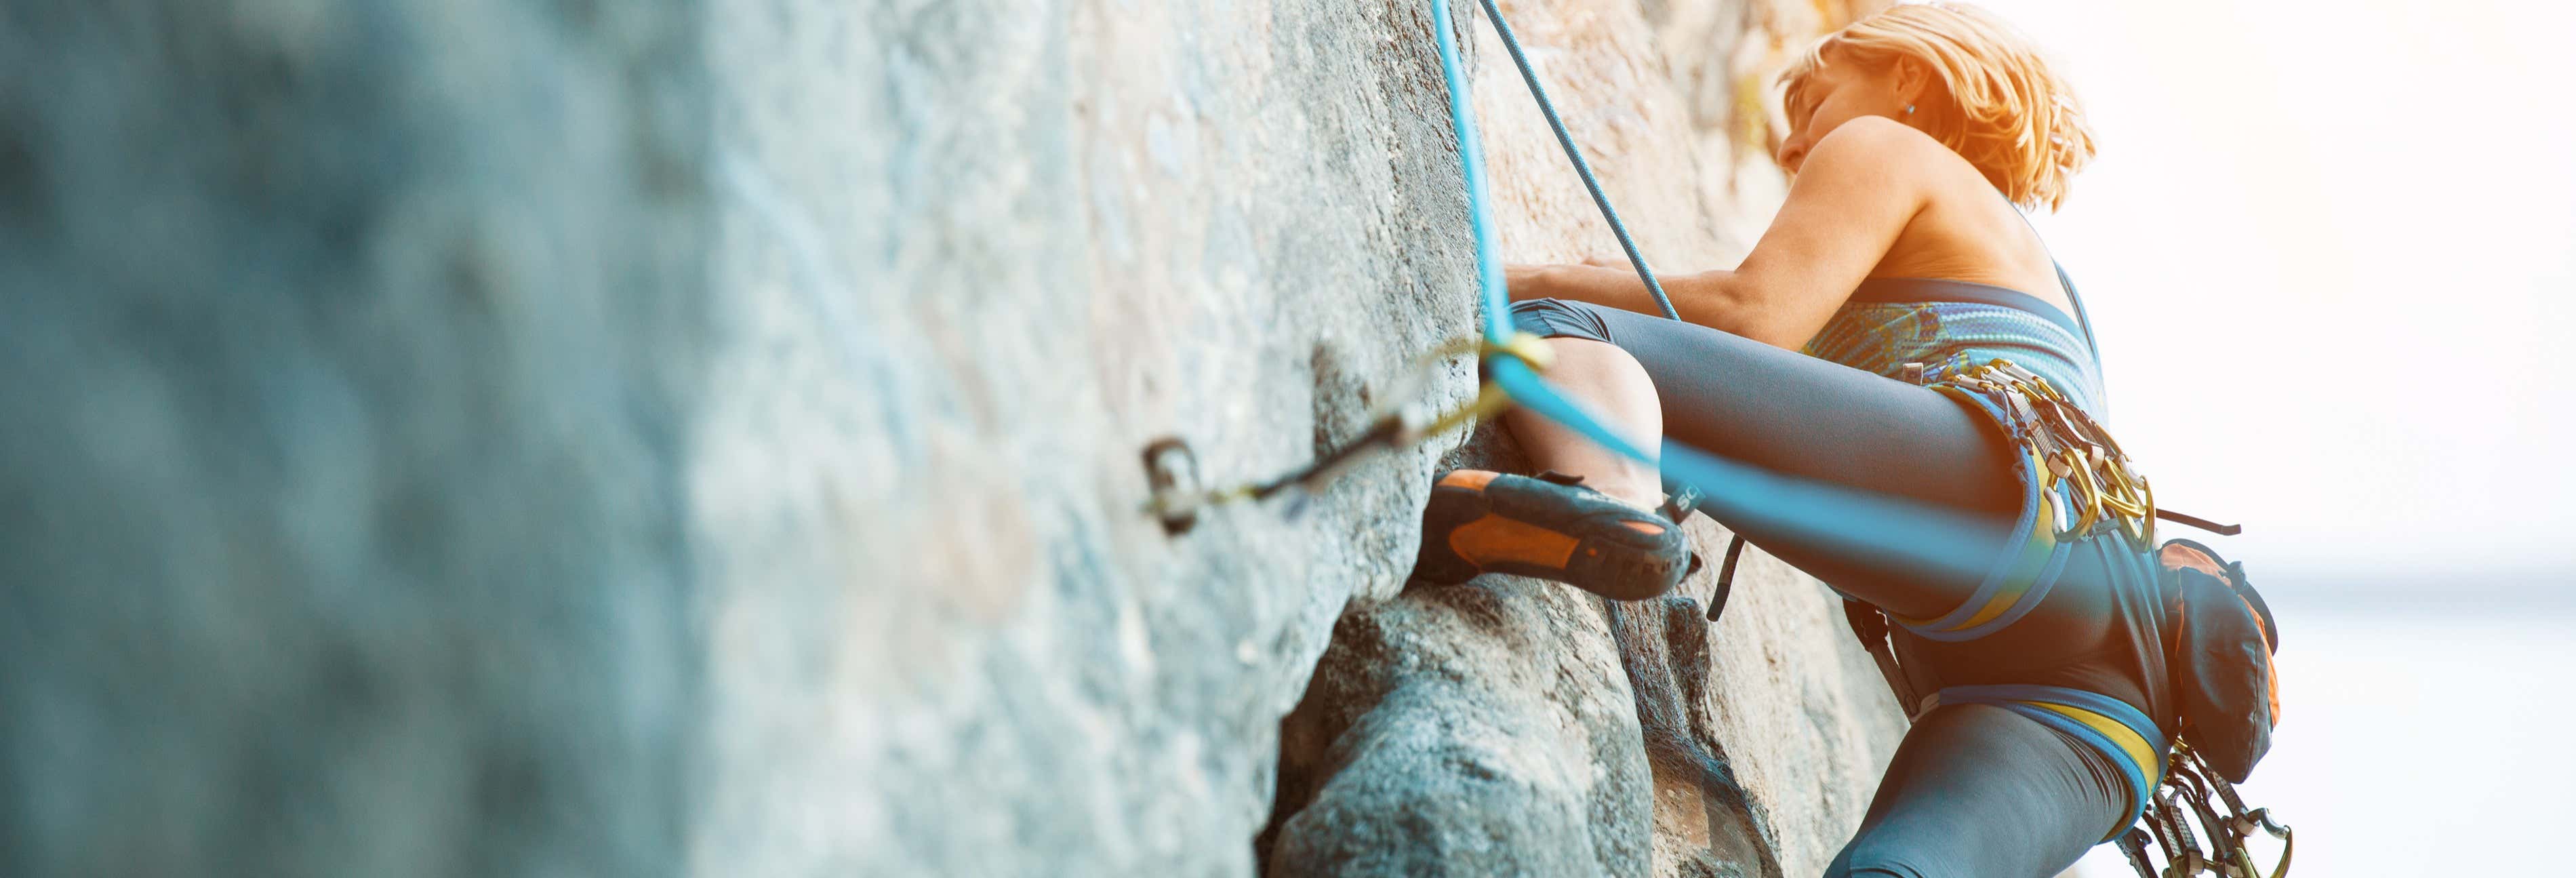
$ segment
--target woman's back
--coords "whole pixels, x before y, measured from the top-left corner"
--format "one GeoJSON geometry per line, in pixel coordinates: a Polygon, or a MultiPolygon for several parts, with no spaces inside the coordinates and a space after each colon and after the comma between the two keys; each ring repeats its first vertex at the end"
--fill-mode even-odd
{"type": "Polygon", "coordinates": [[[1869,279],[1926,278],[1982,284],[2017,291],[2062,310],[2073,311],[2058,282],[2053,257],[2023,215],[1966,159],[1923,133],[1907,128],[1916,144],[1889,154],[1890,172],[1913,176],[1913,184],[1926,194],[1923,205],[1906,224],[1869,274],[1869,279]]]}
{"type": "Polygon", "coordinates": [[[1921,207],[1908,219],[1869,274],[1803,348],[1809,354],[1890,377],[1933,383],[2000,357],[2034,371],[2088,412],[2103,416],[2103,377],[2073,294],[2034,228],[1973,164],[1930,136],[1906,127],[1896,136],[1878,141],[1889,145],[1882,173],[1901,177],[1908,188],[1924,193],[1921,207]]]}

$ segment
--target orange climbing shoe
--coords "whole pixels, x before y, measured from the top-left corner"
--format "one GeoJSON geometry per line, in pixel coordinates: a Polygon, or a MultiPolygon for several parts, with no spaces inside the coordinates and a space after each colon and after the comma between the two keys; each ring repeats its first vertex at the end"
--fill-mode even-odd
{"type": "Polygon", "coordinates": [[[1538,577],[1571,584],[1614,600],[1643,600],[1666,594],[1696,565],[1687,539],[1675,522],[1578,484],[1582,478],[1551,471],[1534,477],[1464,469],[1447,473],[1436,482],[1425,513],[1422,543],[1414,576],[1437,583],[1459,583],[1488,572],[1538,577]]]}

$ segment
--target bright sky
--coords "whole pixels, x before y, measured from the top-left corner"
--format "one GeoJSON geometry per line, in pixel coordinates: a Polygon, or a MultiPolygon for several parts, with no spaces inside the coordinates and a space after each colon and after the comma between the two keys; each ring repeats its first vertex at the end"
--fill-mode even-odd
{"type": "Polygon", "coordinates": [[[2107,357],[2114,428],[2170,508],[2248,526],[2217,547],[2243,559],[2266,589],[2435,583],[2523,589],[2532,598],[2576,582],[2575,363],[2565,358],[2576,305],[2576,7],[2486,0],[2340,0],[2093,2],[1994,0],[1982,4],[2013,20],[2051,51],[2083,97],[2102,149],[2062,213],[2035,218],[2084,294],[2107,357]]]}

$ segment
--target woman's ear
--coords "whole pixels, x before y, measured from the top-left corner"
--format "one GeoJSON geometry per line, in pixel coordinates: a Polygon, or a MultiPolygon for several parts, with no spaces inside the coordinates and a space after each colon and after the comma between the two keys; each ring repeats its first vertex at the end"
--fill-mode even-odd
{"type": "Polygon", "coordinates": [[[1898,101],[1910,108],[1919,104],[1933,93],[1934,77],[1929,66],[1918,59],[1908,56],[1899,56],[1890,68],[1890,83],[1898,101]]]}

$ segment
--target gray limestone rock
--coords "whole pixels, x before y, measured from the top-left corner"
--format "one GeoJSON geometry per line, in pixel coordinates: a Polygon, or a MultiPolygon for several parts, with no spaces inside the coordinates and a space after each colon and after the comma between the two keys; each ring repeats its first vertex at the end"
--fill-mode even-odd
{"type": "MultiPolygon", "coordinates": [[[[1666,804],[1660,729],[1688,729],[1683,764],[1731,766],[1755,836],[1795,875],[1846,832],[1891,727],[1809,582],[1761,571],[1714,638],[1705,698],[1682,671],[1641,671],[1611,632],[1671,627],[1537,582],[1400,596],[1430,475],[1457,437],[1370,460],[1305,501],[1226,505],[1174,536],[1146,514],[1145,444],[1180,436],[1211,483],[1275,476],[1358,434],[1384,408],[1465,400],[1474,370],[1453,361],[1416,380],[1415,356],[1476,326],[1467,223],[1426,7],[1414,2],[1153,3],[1146,0],[398,0],[348,5],[302,0],[20,0],[0,26],[0,560],[0,875],[1245,875],[1276,810],[1281,757],[1338,768],[1271,863],[1422,863],[1408,839],[1501,874],[1638,873],[1699,850],[1666,804]],[[1281,735],[1312,674],[1350,694],[1332,758],[1281,735]],[[1638,722],[1641,696],[1684,720],[1638,722]]],[[[1634,3],[1562,0],[1528,7],[1578,123],[1654,252],[1682,265],[1719,259],[1697,146],[1634,3]]],[[[1570,258],[1589,211],[1516,89],[1486,64],[1478,81],[1514,260],[1570,258]]]]}
{"type": "Polygon", "coordinates": [[[707,100],[694,4],[23,0],[0,11],[0,420],[0,822],[0,875],[668,874],[684,856],[693,760],[706,737],[703,639],[694,618],[698,552],[687,517],[689,425],[709,350],[707,100]]]}
{"type": "Polygon", "coordinates": [[[1425,588],[1344,617],[1304,707],[1288,721],[1289,752],[1283,758],[1283,809],[1293,806],[1269,852],[1269,875],[1528,875],[1643,874],[1648,862],[1651,781],[1636,722],[1595,600],[1578,591],[1533,580],[1491,577],[1466,586],[1425,588]],[[1286,800],[1319,783],[1310,803],[1286,800]]]}
{"type": "MultiPolygon", "coordinates": [[[[1838,602],[1824,588],[1756,550],[1747,550],[1726,615],[1712,630],[1701,609],[1714,587],[1714,565],[1663,600],[1612,604],[1563,586],[1490,577],[1460,588],[1415,588],[1384,604],[1357,601],[1283,736],[1280,803],[1264,847],[1271,875],[1473,874],[1480,870],[1542,874],[1795,876],[1819,873],[1855,827],[1903,724],[1873,665],[1841,625],[1838,602]],[[1581,820],[1583,815],[1646,815],[1646,833],[1581,820]],[[1618,713],[1619,728],[1576,719],[1618,713]],[[1500,753],[1509,758],[1457,759],[1457,753],[1500,753]]],[[[1708,192],[1762,191],[1767,170],[1706,162],[1707,129],[1734,117],[1690,113],[1680,93],[1643,84],[1661,78],[1656,40],[1697,19],[1673,9],[1595,2],[1505,7],[1576,136],[1650,259],[1668,267],[1725,264],[1751,242],[1726,238],[1732,212],[1761,213],[1762,204],[1707,200],[1708,192]]],[[[1491,64],[1477,72],[1477,105],[1495,170],[1505,251],[1513,261],[1569,261],[1619,252],[1509,65],[1491,64]]],[[[1492,429],[1446,464],[1515,468],[1518,460],[1499,430],[1492,429]]],[[[1689,532],[1713,561],[1729,535],[1699,518],[1689,532]]],[[[1481,21],[1474,28],[1487,58],[1502,53],[1481,21]]]]}

